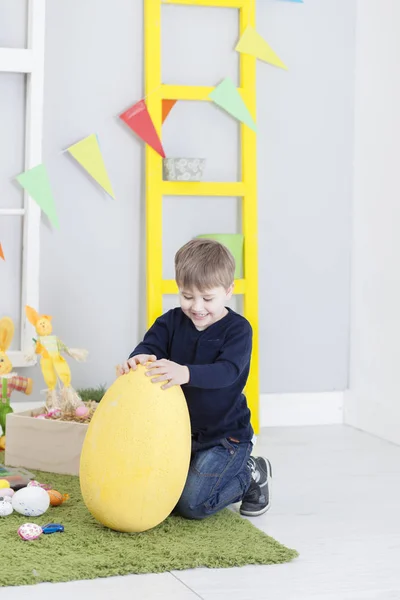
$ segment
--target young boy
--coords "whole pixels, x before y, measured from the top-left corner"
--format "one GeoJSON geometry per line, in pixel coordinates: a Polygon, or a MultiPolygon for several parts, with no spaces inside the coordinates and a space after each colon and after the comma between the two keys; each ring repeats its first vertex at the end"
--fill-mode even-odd
{"type": "Polygon", "coordinates": [[[269,461],[261,457],[251,458],[253,432],[250,422],[250,412],[243,392],[249,372],[252,344],[252,329],[246,319],[224,305],[232,297],[235,265],[234,260],[229,250],[214,240],[195,239],[183,246],[175,256],[176,281],[179,289],[180,307],[169,311],[156,320],[141,342],[120,369],[122,374],[148,362],[147,373],[154,383],[164,381],[163,390],[175,385],[181,385],[187,401],[191,421],[192,437],[192,451],[190,469],[184,490],[176,508],[177,513],[189,519],[201,519],[213,514],[233,503],[241,501],[240,513],[247,516],[258,516],[269,510],[271,467],[269,461]]]}

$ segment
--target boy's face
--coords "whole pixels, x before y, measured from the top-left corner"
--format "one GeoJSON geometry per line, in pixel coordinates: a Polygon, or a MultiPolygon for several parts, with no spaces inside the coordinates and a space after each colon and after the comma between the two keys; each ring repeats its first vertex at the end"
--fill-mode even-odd
{"type": "Polygon", "coordinates": [[[227,313],[225,306],[226,302],[231,298],[233,290],[233,284],[226,290],[223,286],[214,288],[201,292],[195,288],[189,289],[179,288],[180,303],[183,313],[191,319],[196,328],[200,331],[205,329],[225,316],[227,313]]]}

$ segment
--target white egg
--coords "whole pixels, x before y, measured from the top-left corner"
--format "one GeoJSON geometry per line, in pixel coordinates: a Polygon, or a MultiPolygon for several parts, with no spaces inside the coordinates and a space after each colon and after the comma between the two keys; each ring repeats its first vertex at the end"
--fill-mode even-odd
{"type": "Polygon", "coordinates": [[[4,517],[9,515],[13,512],[13,508],[11,503],[6,501],[0,501],[0,517],[4,517]]]}
{"type": "Polygon", "coordinates": [[[45,513],[49,507],[50,502],[50,498],[47,492],[43,489],[39,487],[26,487],[16,492],[12,499],[12,506],[14,510],[23,515],[33,517],[39,516],[45,513]]]}

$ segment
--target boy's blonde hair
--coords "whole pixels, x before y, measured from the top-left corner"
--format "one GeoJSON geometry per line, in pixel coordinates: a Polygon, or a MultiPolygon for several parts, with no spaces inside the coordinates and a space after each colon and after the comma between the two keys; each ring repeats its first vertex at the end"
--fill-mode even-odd
{"type": "Polygon", "coordinates": [[[223,286],[226,290],[233,284],[235,269],[235,261],[231,253],[225,246],[214,240],[208,239],[193,239],[183,246],[175,255],[175,276],[178,286],[183,288],[190,289],[195,288],[202,292],[216,287],[223,286]]]}

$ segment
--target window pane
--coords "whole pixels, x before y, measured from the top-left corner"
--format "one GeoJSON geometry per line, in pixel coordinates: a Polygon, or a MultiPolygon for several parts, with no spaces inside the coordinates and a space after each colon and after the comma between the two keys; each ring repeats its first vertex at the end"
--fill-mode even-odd
{"type": "Polygon", "coordinates": [[[179,101],[173,108],[163,126],[163,145],[168,157],[191,158],[206,158],[203,180],[211,182],[222,182],[239,181],[241,177],[239,144],[240,140],[240,123],[213,103],[205,102],[191,102],[179,101]]]}
{"type": "Polygon", "coordinates": [[[0,208],[21,208],[23,204],[23,190],[13,178],[24,170],[25,100],[25,78],[24,74],[0,73],[0,199],[0,208]]]}
{"type": "Polygon", "coordinates": [[[199,85],[212,86],[216,85],[224,78],[229,76],[238,86],[239,58],[238,53],[234,51],[239,35],[239,15],[237,10],[233,9],[173,6],[163,6],[162,11],[162,79],[165,84],[199,85]]]}
{"type": "Polygon", "coordinates": [[[9,316],[13,319],[15,327],[15,332],[13,341],[10,349],[15,350],[20,350],[20,339],[21,325],[20,321],[21,305],[22,260],[22,240],[23,218],[14,216],[8,217],[0,216],[0,240],[6,261],[0,260],[0,317],[9,316]]]}
{"type": "Polygon", "coordinates": [[[178,249],[191,239],[201,234],[234,233],[241,233],[241,199],[221,197],[171,197],[163,198],[163,279],[174,279],[174,255],[178,249]],[[179,227],[175,226],[179,222],[179,227]]]}
{"type": "Polygon", "coordinates": [[[19,48],[26,48],[27,42],[27,12],[28,0],[0,0],[0,47],[19,48]]]}

